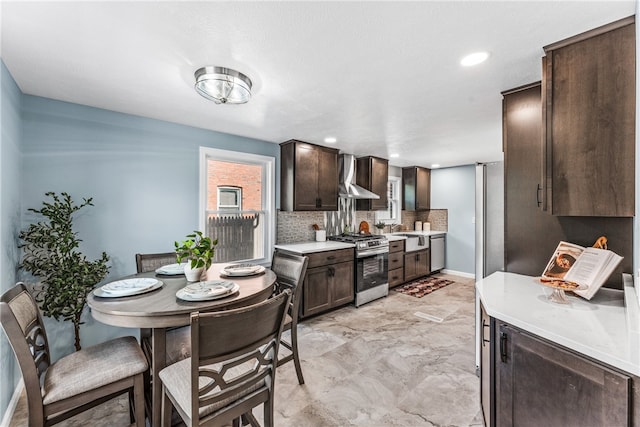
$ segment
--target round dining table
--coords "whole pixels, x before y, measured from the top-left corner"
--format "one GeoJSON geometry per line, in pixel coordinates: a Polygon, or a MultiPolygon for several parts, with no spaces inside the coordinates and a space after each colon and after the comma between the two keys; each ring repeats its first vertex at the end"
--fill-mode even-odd
{"type": "Polygon", "coordinates": [[[265,300],[272,295],[276,275],[269,268],[257,275],[228,277],[221,275],[221,270],[232,263],[214,264],[206,271],[206,280],[229,280],[240,286],[237,292],[222,298],[204,301],[186,301],[178,298],[175,293],[188,284],[184,275],[169,276],[157,274],[153,272],[141,273],[124,277],[118,280],[133,278],[156,278],[162,282],[162,286],[152,291],[132,296],[112,298],[99,297],[92,291],[86,299],[93,318],[102,323],[118,327],[137,328],[141,330],[141,344],[149,360],[150,372],[145,384],[147,410],[152,426],[160,426],[162,390],[158,374],[166,365],[166,335],[167,328],[189,325],[191,312],[207,312],[231,309],[251,305],[265,300]],[[150,330],[149,348],[145,348],[145,330],[150,330]]]}

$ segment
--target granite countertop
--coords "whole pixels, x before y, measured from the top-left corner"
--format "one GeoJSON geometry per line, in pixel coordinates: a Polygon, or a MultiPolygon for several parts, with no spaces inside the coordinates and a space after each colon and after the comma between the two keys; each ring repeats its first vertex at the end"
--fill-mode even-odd
{"type": "Polygon", "coordinates": [[[333,241],[325,241],[323,242],[311,241],[309,242],[304,242],[285,244],[277,244],[273,247],[277,249],[302,255],[308,253],[320,252],[350,248],[354,248],[355,244],[333,241]]]}
{"type": "Polygon", "coordinates": [[[628,324],[624,303],[624,291],[603,288],[589,301],[577,296],[568,296],[571,304],[559,304],[551,302],[547,299],[553,290],[540,284],[535,277],[502,272],[497,272],[476,283],[477,292],[488,314],[492,317],[509,323],[519,328],[614,367],[640,377],[640,334],[628,324]]]}

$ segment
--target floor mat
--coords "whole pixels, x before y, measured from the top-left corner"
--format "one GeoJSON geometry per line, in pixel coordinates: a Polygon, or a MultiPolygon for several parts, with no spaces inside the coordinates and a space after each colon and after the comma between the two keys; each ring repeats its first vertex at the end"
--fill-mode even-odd
{"type": "Polygon", "coordinates": [[[413,296],[419,298],[431,293],[438,289],[442,288],[455,282],[451,280],[433,277],[425,277],[427,278],[422,278],[401,286],[394,288],[395,291],[413,296]]]}

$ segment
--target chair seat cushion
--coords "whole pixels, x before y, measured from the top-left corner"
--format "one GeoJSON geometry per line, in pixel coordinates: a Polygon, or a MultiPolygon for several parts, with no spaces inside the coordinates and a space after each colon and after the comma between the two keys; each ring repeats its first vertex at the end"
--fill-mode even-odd
{"type": "MultiPolygon", "coordinates": [[[[174,399],[176,404],[185,412],[191,416],[191,357],[173,364],[160,371],[159,376],[163,385],[174,399]]],[[[225,399],[200,408],[199,413],[200,418],[207,416],[224,407],[254,392],[262,387],[266,386],[266,381],[262,381],[247,388],[225,399]]],[[[229,370],[228,375],[234,377],[246,371],[243,368],[235,367],[229,370]]],[[[208,384],[211,380],[210,378],[200,377],[199,382],[199,387],[203,387],[208,384]]],[[[220,369],[221,364],[203,366],[202,368],[220,369]]],[[[217,386],[211,394],[221,391],[217,386]]]]}
{"type": "Polygon", "coordinates": [[[143,372],[148,369],[146,359],[135,337],[128,336],[114,339],[76,352],[60,359],[50,366],[46,373],[42,392],[44,405],[50,404],[82,393],[143,372]]]}

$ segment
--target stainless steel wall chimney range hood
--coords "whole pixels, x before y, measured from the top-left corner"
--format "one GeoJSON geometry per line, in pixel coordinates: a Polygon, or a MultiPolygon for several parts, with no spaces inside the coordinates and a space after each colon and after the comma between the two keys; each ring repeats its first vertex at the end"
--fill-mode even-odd
{"type": "Polygon", "coordinates": [[[356,178],[356,159],[354,155],[348,154],[341,154],[339,157],[339,196],[342,197],[356,199],[380,199],[380,196],[355,184],[356,178]]]}

